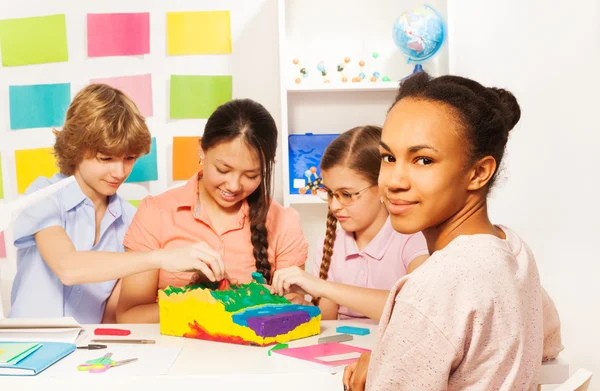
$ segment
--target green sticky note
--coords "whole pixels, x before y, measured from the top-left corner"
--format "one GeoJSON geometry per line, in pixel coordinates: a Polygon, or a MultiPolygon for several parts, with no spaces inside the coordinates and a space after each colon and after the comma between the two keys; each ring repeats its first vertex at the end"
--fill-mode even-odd
{"type": "Polygon", "coordinates": [[[0,156],[0,199],[2,199],[4,198],[3,185],[2,165],[1,155],[0,156]]]}
{"type": "Polygon", "coordinates": [[[218,106],[227,102],[232,99],[232,76],[208,76],[186,75],[172,75],[170,82],[170,118],[174,119],[191,118],[208,118],[218,106]]]}
{"type": "Polygon", "coordinates": [[[272,351],[277,350],[287,349],[288,348],[288,344],[283,343],[279,343],[268,351],[268,356],[271,356],[272,351]]]}
{"type": "Polygon", "coordinates": [[[137,208],[139,207],[140,200],[128,200],[128,202],[132,205],[137,208]]]}
{"type": "Polygon", "coordinates": [[[60,62],[68,61],[66,22],[64,14],[46,16],[0,20],[0,42],[3,66],[14,66],[60,62]]]}

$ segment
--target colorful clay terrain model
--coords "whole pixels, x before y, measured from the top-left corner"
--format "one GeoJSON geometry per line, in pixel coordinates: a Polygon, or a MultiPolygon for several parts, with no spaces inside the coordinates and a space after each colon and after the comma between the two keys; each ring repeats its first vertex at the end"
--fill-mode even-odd
{"type": "Polygon", "coordinates": [[[227,283],[205,283],[177,288],[171,286],[159,291],[160,325],[160,334],[232,343],[264,346],[303,338],[319,334],[320,330],[321,313],[318,307],[293,304],[283,297],[271,294],[265,286],[256,282],[231,286],[227,283]]]}

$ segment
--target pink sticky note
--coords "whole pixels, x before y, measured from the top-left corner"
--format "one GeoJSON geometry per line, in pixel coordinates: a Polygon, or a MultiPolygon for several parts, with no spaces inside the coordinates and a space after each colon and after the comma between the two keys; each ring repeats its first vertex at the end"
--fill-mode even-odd
{"type": "Polygon", "coordinates": [[[150,49],[149,32],[149,13],[115,13],[111,14],[87,14],[88,57],[140,55],[149,53],[150,49]]]}
{"type": "Polygon", "coordinates": [[[5,258],[6,256],[6,248],[5,241],[4,232],[0,232],[0,258],[5,258]]]}
{"type": "Polygon", "coordinates": [[[143,75],[127,76],[91,79],[90,83],[100,83],[107,84],[122,91],[134,101],[143,116],[148,117],[153,115],[152,92],[151,74],[145,74],[143,75]]]}

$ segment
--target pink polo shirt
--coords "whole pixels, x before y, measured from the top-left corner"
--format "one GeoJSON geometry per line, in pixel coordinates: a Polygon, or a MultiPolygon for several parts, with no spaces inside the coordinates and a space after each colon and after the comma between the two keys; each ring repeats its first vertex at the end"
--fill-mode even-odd
{"type": "MultiPolygon", "coordinates": [[[[251,241],[249,214],[249,205],[244,202],[231,226],[220,234],[215,231],[206,212],[198,202],[198,174],[195,174],[184,186],[170,190],[155,197],[149,196],[141,201],[136,214],[124,238],[124,246],[135,251],[145,251],[159,249],[180,247],[203,241],[221,253],[228,275],[242,284],[251,281],[251,273],[256,270],[251,241]]],[[[283,207],[273,201],[269,209],[266,222],[268,246],[268,258],[272,267],[272,273],[279,268],[305,265],[308,253],[308,244],[302,232],[298,214],[295,210],[283,207]]],[[[159,277],[159,290],[171,285],[179,287],[189,283],[192,273],[172,273],[161,270],[159,277]]]]}
{"type": "MultiPolygon", "coordinates": [[[[352,232],[347,232],[340,228],[337,232],[327,280],[345,284],[375,289],[390,290],[399,279],[404,276],[411,261],[418,256],[428,254],[426,241],[421,233],[410,235],[401,234],[394,230],[388,217],[382,228],[366,247],[359,251],[352,232]]],[[[322,259],[323,251],[322,245],[324,237],[318,243],[312,271],[318,278],[322,259]]],[[[341,319],[356,318],[365,318],[362,314],[352,311],[345,307],[340,307],[338,314],[341,319]]]]}

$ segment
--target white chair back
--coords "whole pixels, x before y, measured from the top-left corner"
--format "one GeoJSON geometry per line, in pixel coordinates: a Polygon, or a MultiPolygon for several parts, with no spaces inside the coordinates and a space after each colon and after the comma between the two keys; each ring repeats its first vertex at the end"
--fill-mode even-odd
{"type": "Polygon", "coordinates": [[[556,388],[555,387],[555,391],[587,391],[592,377],[592,372],[586,369],[581,368],[576,372],[565,382],[561,385],[556,388]]]}

